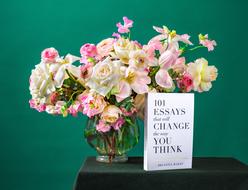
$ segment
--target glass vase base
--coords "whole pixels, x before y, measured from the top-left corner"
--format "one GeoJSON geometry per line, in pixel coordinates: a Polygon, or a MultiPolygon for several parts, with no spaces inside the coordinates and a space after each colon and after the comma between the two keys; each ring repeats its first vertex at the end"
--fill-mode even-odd
{"type": "Polygon", "coordinates": [[[98,162],[109,163],[122,163],[127,161],[128,160],[128,156],[125,154],[123,155],[116,155],[116,156],[112,158],[108,156],[104,155],[98,155],[96,158],[96,159],[98,162]]]}

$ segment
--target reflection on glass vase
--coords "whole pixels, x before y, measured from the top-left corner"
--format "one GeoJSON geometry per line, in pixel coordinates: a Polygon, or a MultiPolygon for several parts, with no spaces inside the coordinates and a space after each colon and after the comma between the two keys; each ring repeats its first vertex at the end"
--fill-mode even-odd
{"type": "Polygon", "coordinates": [[[87,124],[84,131],[84,135],[89,145],[97,151],[98,155],[96,158],[97,161],[102,162],[108,163],[117,162],[124,162],[128,160],[127,154],[126,153],[134,147],[138,143],[139,139],[139,128],[138,123],[136,117],[132,116],[133,117],[125,117],[125,123],[117,130],[112,128],[107,132],[100,132],[96,130],[96,126],[99,122],[99,117],[95,117],[87,120],[87,124]]]}

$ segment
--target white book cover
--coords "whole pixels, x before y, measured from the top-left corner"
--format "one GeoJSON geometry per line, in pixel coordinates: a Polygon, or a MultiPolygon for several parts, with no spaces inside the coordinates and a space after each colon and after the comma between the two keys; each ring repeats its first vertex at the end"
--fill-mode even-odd
{"type": "Polygon", "coordinates": [[[151,170],[162,170],[183,169],[192,168],[193,135],[194,109],[194,93],[148,93],[146,97],[144,131],[144,170],[150,171],[151,170]]]}

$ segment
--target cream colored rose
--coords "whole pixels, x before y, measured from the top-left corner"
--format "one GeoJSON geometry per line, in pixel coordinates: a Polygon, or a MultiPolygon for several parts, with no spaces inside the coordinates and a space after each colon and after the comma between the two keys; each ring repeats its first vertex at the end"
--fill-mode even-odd
{"type": "Polygon", "coordinates": [[[87,81],[86,85],[103,96],[106,96],[111,90],[115,85],[117,85],[120,79],[120,70],[121,62],[119,61],[112,61],[109,56],[106,59],[101,62],[97,63],[93,68],[92,74],[90,79],[87,81]]]}
{"type": "Polygon", "coordinates": [[[102,57],[108,56],[109,54],[113,49],[114,38],[108,38],[103,40],[99,43],[98,43],[96,47],[97,47],[97,51],[98,55],[100,55],[102,57]]]}
{"type": "Polygon", "coordinates": [[[218,74],[217,72],[217,68],[214,66],[208,66],[208,62],[206,59],[202,58],[199,59],[198,59],[193,63],[189,63],[188,65],[187,72],[192,76],[193,80],[193,82],[194,90],[199,92],[206,91],[210,90],[210,89],[212,86],[211,82],[215,80],[216,80],[218,74]]]}
{"type": "Polygon", "coordinates": [[[102,115],[101,113],[101,119],[105,121],[106,122],[111,123],[115,123],[120,116],[121,112],[122,113],[120,109],[116,106],[114,105],[110,105],[106,107],[105,106],[105,110],[104,108],[102,115]]]}
{"type": "Polygon", "coordinates": [[[114,50],[117,57],[118,58],[124,63],[127,64],[129,63],[129,59],[130,59],[129,55],[130,51],[137,49],[137,45],[136,47],[135,43],[131,42],[130,41],[129,39],[119,38],[114,44],[114,50]]]}

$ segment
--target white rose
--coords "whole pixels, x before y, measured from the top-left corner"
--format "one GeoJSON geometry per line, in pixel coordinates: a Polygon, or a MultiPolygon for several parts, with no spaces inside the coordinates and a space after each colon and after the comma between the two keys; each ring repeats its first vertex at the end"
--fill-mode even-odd
{"type": "Polygon", "coordinates": [[[44,97],[46,97],[51,93],[55,91],[55,85],[53,81],[52,76],[49,70],[49,65],[44,63],[39,63],[41,64],[36,65],[34,70],[32,70],[32,73],[30,77],[30,85],[29,89],[33,99],[40,99],[44,97]]]}
{"type": "Polygon", "coordinates": [[[103,96],[106,96],[111,90],[115,85],[117,85],[120,79],[120,70],[121,62],[119,61],[111,61],[110,57],[107,57],[106,59],[101,62],[97,63],[93,68],[92,74],[91,77],[86,84],[86,85],[103,96]]]}
{"type": "Polygon", "coordinates": [[[29,89],[33,99],[46,99],[50,94],[56,90],[56,86],[58,88],[62,86],[63,82],[67,77],[65,69],[73,70],[74,72],[75,68],[70,64],[77,59],[73,56],[69,55],[64,58],[65,59],[59,58],[57,63],[49,64],[42,62],[34,67],[36,68],[34,70],[33,68],[30,78],[30,85],[29,89]]]}

